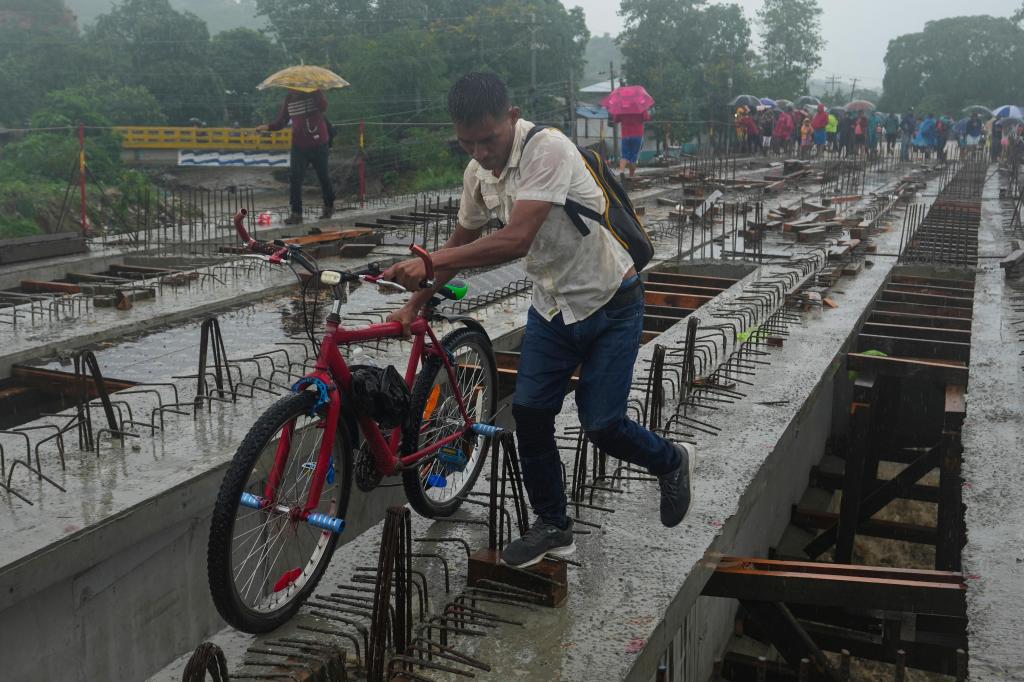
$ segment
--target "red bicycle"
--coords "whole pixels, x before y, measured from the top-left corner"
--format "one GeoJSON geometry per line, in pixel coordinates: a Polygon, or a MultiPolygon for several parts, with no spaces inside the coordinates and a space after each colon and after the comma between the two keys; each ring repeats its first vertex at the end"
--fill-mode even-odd
{"type": "MultiPolygon", "coordinates": [[[[314,259],[297,245],[253,240],[243,225],[245,209],[235,215],[234,226],[246,247],[270,262],[302,267],[312,275],[311,283],[330,287],[334,297],[313,371],[295,382],[293,393],[277,401],[256,420],[235,454],[224,476],[213,512],[208,549],[208,577],[213,600],[222,617],[235,628],[252,633],[270,631],[289,619],[313,590],[326,569],[343,528],[353,478],[362,490],[372,489],[385,476],[401,474],[407,498],[415,510],[428,518],[453,514],[477,479],[485,456],[483,439],[500,431],[489,424],[497,405],[497,371],[490,340],[481,325],[468,317],[444,318],[465,324],[439,341],[429,323],[440,317],[435,308],[443,299],[460,299],[467,287],[457,282],[442,287],[411,326],[412,348],[401,390],[409,392],[408,414],[388,429],[357,405],[359,396],[353,394],[353,372],[363,371],[347,364],[339,346],[404,336],[401,323],[382,323],[356,329],[342,328],[340,314],[343,287],[352,282],[366,282],[405,291],[400,285],[380,279],[375,269],[354,273],[320,269],[314,259]]],[[[423,287],[433,287],[433,269],[430,254],[415,244],[410,250],[423,260],[428,275],[423,287]]]]}

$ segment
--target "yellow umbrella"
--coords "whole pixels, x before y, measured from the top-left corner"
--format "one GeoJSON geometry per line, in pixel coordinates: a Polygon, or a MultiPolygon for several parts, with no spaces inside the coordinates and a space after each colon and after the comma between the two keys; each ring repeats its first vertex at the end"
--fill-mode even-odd
{"type": "Polygon", "coordinates": [[[346,87],[350,84],[342,78],[326,68],[309,65],[299,65],[286,68],[270,76],[256,87],[261,90],[271,87],[281,87],[306,92],[346,87]]]}

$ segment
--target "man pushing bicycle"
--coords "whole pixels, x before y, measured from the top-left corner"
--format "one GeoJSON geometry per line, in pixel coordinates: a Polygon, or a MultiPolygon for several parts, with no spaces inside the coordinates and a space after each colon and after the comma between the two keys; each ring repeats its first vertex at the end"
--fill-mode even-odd
{"type": "MultiPolygon", "coordinates": [[[[448,95],[448,107],[460,145],[472,158],[464,174],[463,194],[456,229],[443,248],[433,254],[436,286],[441,286],[460,270],[496,265],[524,258],[527,272],[534,284],[512,409],[525,485],[537,519],[523,537],[505,546],[501,560],[519,568],[539,562],[545,555],[566,556],[576,550],[553,427],[571,377],[579,366],[581,375],[575,393],[581,424],[594,446],[618,459],[643,467],[658,478],[661,491],[660,519],[669,528],[681,523],[690,505],[694,450],[667,441],[626,417],[626,407],[643,327],[644,289],[626,241],[608,225],[609,195],[574,144],[557,130],[541,129],[520,117],[520,108],[511,106],[505,84],[495,74],[469,73],[455,83],[448,95]],[[483,237],[479,230],[494,216],[504,222],[503,228],[483,237]]],[[[427,276],[421,259],[400,262],[383,273],[383,277],[415,290],[427,276]]],[[[410,325],[434,291],[421,289],[389,319],[410,325]]]]}

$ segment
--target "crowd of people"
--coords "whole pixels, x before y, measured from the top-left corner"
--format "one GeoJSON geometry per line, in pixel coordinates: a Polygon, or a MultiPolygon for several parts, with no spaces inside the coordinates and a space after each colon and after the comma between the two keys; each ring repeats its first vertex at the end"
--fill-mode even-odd
{"type": "Polygon", "coordinates": [[[985,121],[977,112],[956,122],[951,115],[918,115],[911,109],[901,116],[895,113],[884,113],[867,109],[848,111],[840,107],[828,108],[821,103],[815,110],[796,107],[758,107],[755,111],[743,105],[735,110],[734,124],[741,151],[752,154],[776,154],[808,158],[829,153],[842,157],[899,155],[906,161],[915,149],[929,159],[933,154],[940,160],[946,160],[949,145],[954,142],[960,148],[985,146],[990,149],[991,159],[996,160],[1005,154],[1015,153],[1024,139],[1024,125],[1020,120],[996,118],[985,121]]]}

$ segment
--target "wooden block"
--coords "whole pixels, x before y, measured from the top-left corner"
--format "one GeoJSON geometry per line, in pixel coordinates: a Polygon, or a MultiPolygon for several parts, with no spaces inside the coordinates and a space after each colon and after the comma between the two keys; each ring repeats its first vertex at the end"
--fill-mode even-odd
{"type": "Polygon", "coordinates": [[[1000,267],[1004,269],[1009,269],[1021,263],[1024,259],[1024,250],[1015,250],[1000,261],[1000,267]]]}
{"type": "Polygon", "coordinates": [[[945,391],[945,413],[965,414],[966,410],[965,385],[947,384],[945,391]]]}
{"type": "Polygon", "coordinates": [[[567,585],[567,563],[545,559],[537,564],[524,569],[513,568],[499,562],[499,555],[496,550],[483,549],[475,551],[470,557],[467,582],[471,587],[483,580],[494,581],[534,593],[542,605],[553,607],[562,606],[568,596],[567,585]]]}

